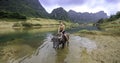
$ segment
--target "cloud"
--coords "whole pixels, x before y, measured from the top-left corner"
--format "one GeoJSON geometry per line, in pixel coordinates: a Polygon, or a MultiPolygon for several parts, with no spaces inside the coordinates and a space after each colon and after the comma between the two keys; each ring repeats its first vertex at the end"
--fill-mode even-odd
{"type": "Polygon", "coordinates": [[[63,7],[65,10],[69,11],[71,9],[78,12],[93,12],[91,13],[97,12],[103,10],[101,11],[105,11],[108,15],[114,14],[118,11],[120,11],[120,7],[119,9],[120,5],[120,0],[98,0],[100,1],[96,0],[40,0],[40,1],[45,8],[49,13],[54,9],[58,7],[63,7]]]}
{"type": "Polygon", "coordinates": [[[106,2],[111,3],[119,3],[120,1],[120,0],[105,0],[106,2]]]}
{"type": "Polygon", "coordinates": [[[60,5],[68,5],[66,6],[73,5],[80,5],[84,4],[87,0],[59,0],[58,3],[60,5]]]}
{"type": "Polygon", "coordinates": [[[52,6],[57,4],[58,5],[63,5],[61,6],[68,5],[66,6],[73,5],[80,5],[84,4],[87,0],[38,0],[45,5],[47,5],[52,6]]]}

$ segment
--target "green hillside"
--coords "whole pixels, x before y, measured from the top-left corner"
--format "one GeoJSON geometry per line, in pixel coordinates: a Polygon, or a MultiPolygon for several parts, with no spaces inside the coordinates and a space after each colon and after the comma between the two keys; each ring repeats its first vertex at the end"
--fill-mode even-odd
{"type": "Polygon", "coordinates": [[[54,9],[50,15],[52,19],[62,20],[69,21],[71,20],[69,19],[67,11],[65,10],[61,7],[54,9]]]}
{"type": "Polygon", "coordinates": [[[0,18],[3,19],[7,18],[12,19],[27,19],[27,17],[19,13],[15,12],[10,12],[0,11],[0,18]]]}
{"type": "Polygon", "coordinates": [[[104,19],[99,20],[98,22],[98,26],[102,29],[108,32],[113,32],[111,33],[118,34],[119,36],[120,32],[120,12],[117,12],[116,15],[111,15],[110,18],[104,19]]]}
{"type": "Polygon", "coordinates": [[[116,34],[120,34],[120,17],[119,19],[109,22],[107,22],[100,24],[100,28],[104,29],[105,31],[112,32],[116,34]]]}
{"type": "Polygon", "coordinates": [[[28,17],[44,17],[44,18],[48,17],[48,14],[39,2],[39,0],[0,0],[0,11],[12,12],[16,12],[24,15],[28,17]]]}

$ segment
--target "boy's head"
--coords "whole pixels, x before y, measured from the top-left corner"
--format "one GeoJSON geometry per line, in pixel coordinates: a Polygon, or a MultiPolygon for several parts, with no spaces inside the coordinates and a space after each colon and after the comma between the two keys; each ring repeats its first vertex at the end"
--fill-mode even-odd
{"type": "Polygon", "coordinates": [[[58,22],[62,25],[65,23],[62,21],[58,22]]]}

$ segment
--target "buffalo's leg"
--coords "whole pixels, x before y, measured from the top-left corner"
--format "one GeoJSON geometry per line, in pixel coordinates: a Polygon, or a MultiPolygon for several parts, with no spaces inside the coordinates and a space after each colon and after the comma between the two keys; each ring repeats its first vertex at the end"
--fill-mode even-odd
{"type": "Polygon", "coordinates": [[[59,49],[60,42],[56,42],[56,49],[59,49]]]}
{"type": "Polygon", "coordinates": [[[55,42],[53,42],[53,48],[55,48],[55,42]]]}
{"type": "Polygon", "coordinates": [[[56,48],[57,49],[59,49],[59,43],[57,43],[56,48]]]}
{"type": "Polygon", "coordinates": [[[66,42],[62,42],[62,49],[64,49],[66,42]]]}
{"type": "Polygon", "coordinates": [[[67,41],[67,46],[69,46],[69,41],[67,41]]]}

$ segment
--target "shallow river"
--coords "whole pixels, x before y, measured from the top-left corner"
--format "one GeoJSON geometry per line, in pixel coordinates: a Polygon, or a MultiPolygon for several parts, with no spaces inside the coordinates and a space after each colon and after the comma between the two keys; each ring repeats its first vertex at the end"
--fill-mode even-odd
{"type": "Polygon", "coordinates": [[[90,54],[92,50],[96,49],[97,47],[94,41],[88,39],[88,38],[77,36],[72,35],[72,33],[74,33],[80,30],[84,29],[93,30],[97,30],[97,28],[95,27],[81,27],[83,28],[77,27],[79,28],[68,29],[67,32],[69,31],[71,33],[70,36],[70,42],[68,47],[67,45],[64,49],[60,49],[56,50],[53,48],[53,43],[52,45],[51,39],[56,32],[57,29],[55,28],[46,28],[23,30],[14,30],[8,29],[0,30],[1,31],[0,34],[0,63],[79,63],[85,61],[83,55],[88,58],[87,55],[88,54],[90,54]]]}

